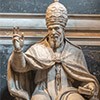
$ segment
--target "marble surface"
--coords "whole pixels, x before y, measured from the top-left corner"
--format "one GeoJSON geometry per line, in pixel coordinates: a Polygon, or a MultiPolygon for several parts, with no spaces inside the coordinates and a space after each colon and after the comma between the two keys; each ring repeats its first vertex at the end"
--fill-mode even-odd
{"type": "MultiPolygon", "coordinates": [[[[7,71],[7,62],[10,55],[13,49],[12,45],[0,45],[0,100],[13,100],[13,97],[11,97],[7,89],[7,77],[6,79],[7,71]]],[[[89,70],[89,71],[97,77],[100,83],[100,46],[81,46],[85,56],[89,70]]],[[[24,48],[24,52],[29,46],[29,45],[25,45],[24,48]]]]}
{"type": "MultiPolygon", "coordinates": [[[[46,9],[50,3],[54,1],[52,0],[0,0],[0,13],[45,13],[46,9]]],[[[60,0],[61,4],[62,3],[67,7],[69,15],[70,14],[100,14],[100,0],[60,0]]]]}

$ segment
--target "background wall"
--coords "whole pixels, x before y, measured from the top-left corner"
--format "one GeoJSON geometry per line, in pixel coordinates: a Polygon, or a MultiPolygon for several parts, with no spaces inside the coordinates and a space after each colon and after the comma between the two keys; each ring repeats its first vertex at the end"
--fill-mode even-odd
{"type": "MultiPolygon", "coordinates": [[[[54,1],[52,0],[0,0],[0,12],[5,13],[12,13],[10,12],[15,13],[45,13],[46,9],[50,3],[54,1]]],[[[71,14],[100,14],[100,0],[60,0],[60,2],[64,4],[68,9],[68,13],[71,14]]]]}

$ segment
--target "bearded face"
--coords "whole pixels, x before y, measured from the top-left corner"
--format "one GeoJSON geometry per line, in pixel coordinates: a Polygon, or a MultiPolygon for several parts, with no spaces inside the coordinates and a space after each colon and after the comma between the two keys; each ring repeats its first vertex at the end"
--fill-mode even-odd
{"type": "Polygon", "coordinates": [[[48,27],[49,37],[48,36],[48,41],[51,47],[54,48],[58,48],[60,46],[64,39],[64,30],[62,26],[60,25],[52,25],[48,27]]]}

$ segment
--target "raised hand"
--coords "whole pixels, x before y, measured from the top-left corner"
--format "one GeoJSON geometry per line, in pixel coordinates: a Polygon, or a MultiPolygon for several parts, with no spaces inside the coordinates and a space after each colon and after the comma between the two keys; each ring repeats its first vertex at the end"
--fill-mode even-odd
{"type": "Polygon", "coordinates": [[[16,52],[20,52],[22,49],[24,42],[24,37],[22,33],[20,36],[19,31],[19,27],[15,28],[14,26],[13,31],[13,37],[12,41],[13,43],[14,49],[16,52]]]}

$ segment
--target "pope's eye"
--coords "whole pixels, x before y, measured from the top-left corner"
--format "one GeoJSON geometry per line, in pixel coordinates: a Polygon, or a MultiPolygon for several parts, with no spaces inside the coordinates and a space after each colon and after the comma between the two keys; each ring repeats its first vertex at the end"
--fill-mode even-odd
{"type": "Polygon", "coordinates": [[[60,27],[55,27],[55,30],[58,30],[59,28],[60,27]]]}

